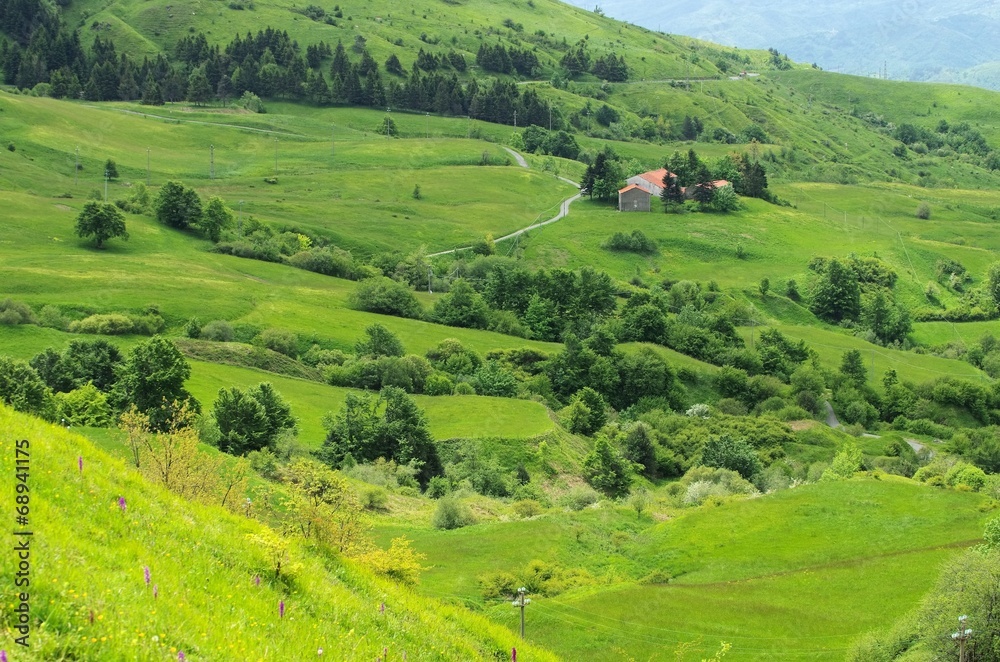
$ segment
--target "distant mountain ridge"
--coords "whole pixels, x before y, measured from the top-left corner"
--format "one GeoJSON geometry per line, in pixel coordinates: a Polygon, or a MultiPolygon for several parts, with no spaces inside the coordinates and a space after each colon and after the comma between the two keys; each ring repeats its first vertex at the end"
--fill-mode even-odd
{"type": "MultiPolygon", "coordinates": [[[[960,82],[1000,90],[1000,2],[961,0],[932,3],[927,0],[862,2],[846,0],[829,3],[765,0],[754,3],[739,3],[734,0],[712,0],[695,4],[670,0],[652,5],[638,0],[606,0],[597,4],[606,15],[652,29],[685,35],[740,48],[775,48],[797,61],[815,63],[824,69],[858,75],[884,75],[897,80],[960,82]]],[[[592,0],[566,0],[572,4],[593,10],[596,6],[592,0]]]]}

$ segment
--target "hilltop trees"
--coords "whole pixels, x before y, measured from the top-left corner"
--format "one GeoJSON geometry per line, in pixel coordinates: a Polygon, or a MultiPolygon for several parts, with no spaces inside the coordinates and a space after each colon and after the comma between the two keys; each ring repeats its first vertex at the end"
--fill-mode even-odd
{"type": "Polygon", "coordinates": [[[85,204],[77,219],[75,230],[77,235],[82,238],[94,237],[96,248],[103,249],[105,241],[116,237],[125,240],[129,238],[125,223],[125,216],[114,204],[91,201],[85,204]]]}

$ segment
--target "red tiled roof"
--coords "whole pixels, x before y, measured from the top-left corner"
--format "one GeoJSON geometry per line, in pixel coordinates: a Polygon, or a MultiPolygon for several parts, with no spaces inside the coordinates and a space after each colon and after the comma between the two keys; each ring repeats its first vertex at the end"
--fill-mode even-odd
{"type": "Polygon", "coordinates": [[[626,192],[633,189],[638,189],[643,191],[649,194],[649,191],[647,191],[641,187],[635,184],[631,184],[623,188],[619,189],[619,194],[626,192]]]}
{"type": "Polygon", "coordinates": [[[663,181],[668,172],[664,167],[656,170],[643,173],[638,176],[643,179],[659,187],[663,187],[663,181]]]}

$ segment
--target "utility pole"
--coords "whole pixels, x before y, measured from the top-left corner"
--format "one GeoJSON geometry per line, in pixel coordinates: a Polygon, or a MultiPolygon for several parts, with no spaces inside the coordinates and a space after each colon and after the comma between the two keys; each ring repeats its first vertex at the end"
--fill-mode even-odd
{"type": "Polygon", "coordinates": [[[515,109],[513,113],[514,119],[514,127],[516,130],[517,126],[517,112],[515,109]]]}
{"type": "Polygon", "coordinates": [[[432,274],[432,267],[428,265],[428,294],[432,294],[431,284],[432,274]]]}
{"type": "Polygon", "coordinates": [[[147,153],[147,186],[151,185],[150,184],[150,148],[147,147],[146,151],[147,153]]]}
{"type": "Polygon", "coordinates": [[[331,131],[331,156],[335,156],[335,125],[333,125],[331,131]]]}
{"type": "Polygon", "coordinates": [[[429,112],[425,114],[425,129],[428,140],[430,138],[429,125],[429,112]]]}
{"type": "Polygon", "coordinates": [[[967,616],[963,615],[958,618],[960,627],[958,631],[952,634],[952,639],[958,642],[960,655],[959,662],[966,662],[966,643],[973,631],[970,629],[966,628],[967,616]]]}
{"type": "Polygon", "coordinates": [[[78,183],[78,174],[80,169],[79,156],[79,147],[77,146],[75,150],[75,155],[76,155],[75,159],[74,178],[74,187],[76,187],[78,183]]]}
{"type": "Polygon", "coordinates": [[[274,138],[275,154],[275,164],[274,168],[276,177],[278,174],[278,138],[276,137],[274,138]]]}
{"type": "Polygon", "coordinates": [[[467,115],[467,139],[471,139],[471,115],[467,115]]]}
{"type": "Polygon", "coordinates": [[[210,145],[210,179],[214,179],[215,175],[214,164],[214,145],[210,145]]]}
{"type": "Polygon", "coordinates": [[[551,133],[552,129],[552,106],[550,103],[548,108],[549,112],[549,130],[551,133]]]}
{"type": "Polygon", "coordinates": [[[239,204],[238,227],[238,236],[242,237],[242,212],[244,201],[240,199],[239,204]]]}
{"type": "Polygon", "coordinates": [[[106,167],[105,172],[105,179],[104,202],[107,203],[108,199],[108,184],[110,172],[106,167]]]}
{"type": "Polygon", "coordinates": [[[512,606],[519,607],[520,609],[520,634],[522,641],[525,636],[525,608],[527,604],[530,604],[531,600],[525,597],[527,589],[522,587],[517,590],[518,597],[512,602],[512,606]]]}

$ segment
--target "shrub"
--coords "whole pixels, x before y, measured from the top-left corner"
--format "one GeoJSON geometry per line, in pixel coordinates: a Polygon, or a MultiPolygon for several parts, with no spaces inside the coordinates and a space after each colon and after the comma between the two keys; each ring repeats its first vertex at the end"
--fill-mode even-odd
{"type": "Polygon", "coordinates": [[[355,269],[352,256],[347,252],[337,248],[321,247],[316,247],[293,254],[288,260],[289,264],[299,268],[326,275],[342,278],[353,278],[355,269]]]}
{"type": "Polygon", "coordinates": [[[298,344],[298,340],[296,335],[290,331],[272,328],[263,330],[255,340],[256,345],[266,348],[293,358],[297,357],[298,344]]]}
{"type": "Polygon", "coordinates": [[[81,320],[70,322],[69,331],[75,333],[111,335],[120,335],[132,333],[133,327],[132,321],[127,315],[111,313],[113,314],[95,314],[81,320]]]}
{"type": "Polygon", "coordinates": [[[688,486],[683,499],[684,505],[701,505],[704,501],[710,497],[716,497],[723,498],[732,494],[722,485],[708,481],[695,481],[688,486]]]}
{"type": "Polygon", "coordinates": [[[60,393],[55,395],[57,417],[74,426],[97,427],[107,427],[111,422],[111,411],[106,395],[96,388],[91,382],[68,393],[60,393]]]}
{"type": "Polygon", "coordinates": [[[215,320],[208,323],[201,329],[200,336],[202,339],[220,342],[229,342],[233,341],[235,334],[232,326],[229,322],[222,320],[215,320]]]}
{"type": "Polygon", "coordinates": [[[427,487],[426,494],[428,497],[438,499],[443,497],[450,493],[451,489],[450,483],[446,477],[442,476],[435,476],[430,479],[427,487]]]}
{"type": "Polygon", "coordinates": [[[61,330],[65,330],[68,324],[68,322],[61,312],[59,308],[53,305],[46,305],[40,311],[38,315],[39,320],[38,324],[43,327],[61,330]]]}
{"type": "Polygon", "coordinates": [[[639,230],[633,230],[631,234],[627,234],[622,232],[616,232],[607,240],[602,245],[603,248],[614,251],[631,252],[642,254],[653,254],[657,252],[658,248],[655,242],[639,230]]]}
{"type": "Polygon", "coordinates": [[[388,502],[388,493],[382,488],[373,486],[365,489],[363,492],[361,501],[364,508],[370,511],[383,511],[387,510],[388,502]]]}
{"type": "Polygon", "coordinates": [[[979,468],[963,462],[958,462],[944,475],[944,481],[949,487],[958,488],[964,486],[970,490],[978,492],[986,485],[987,479],[986,474],[979,468]]]}
{"type": "Polygon", "coordinates": [[[454,388],[454,384],[448,376],[442,373],[434,373],[428,377],[424,386],[423,392],[427,395],[439,396],[452,394],[454,388]]]}
{"type": "Polygon", "coordinates": [[[449,530],[460,528],[472,524],[474,521],[471,512],[466,505],[453,497],[445,496],[440,499],[432,519],[433,526],[438,529],[449,530]]]}
{"type": "Polygon", "coordinates": [[[422,314],[422,309],[413,292],[403,284],[385,277],[376,277],[361,281],[357,287],[350,295],[348,300],[351,306],[357,309],[369,312],[413,318],[420,318],[422,314]]]}
{"type": "Polygon", "coordinates": [[[38,324],[38,321],[32,309],[26,304],[8,298],[0,302],[0,324],[5,325],[38,324]]]}
{"type": "Polygon", "coordinates": [[[926,220],[930,219],[931,215],[931,209],[928,203],[922,201],[918,206],[915,213],[915,217],[919,219],[926,220]]]}
{"type": "Polygon", "coordinates": [[[599,494],[593,489],[587,486],[577,486],[572,488],[562,495],[558,501],[560,505],[574,511],[579,511],[598,502],[599,498],[599,494]]]}
{"type": "Polygon", "coordinates": [[[261,476],[267,479],[275,479],[279,476],[278,465],[278,457],[270,448],[264,448],[263,449],[251,451],[247,455],[251,468],[261,476]]]}
{"type": "Polygon", "coordinates": [[[35,370],[25,362],[14,360],[8,357],[0,355],[0,400],[16,410],[36,415],[50,420],[54,414],[51,392],[35,370]]]}
{"type": "Polygon", "coordinates": [[[862,451],[852,442],[848,442],[836,455],[830,468],[823,472],[822,477],[823,480],[828,480],[840,478],[849,478],[862,468],[863,460],[863,456],[862,451]]]}
{"type": "Polygon", "coordinates": [[[532,499],[524,499],[514,503],[512,507],[514,511],[520,518],[525,519],[539,515],[542,511],[541,505],[536,501],[532,499]]]}
{"type": "Polygon", "coordinates": [[[454,391],[454,395],[476,395],[475,389],[472,385],[467,382],[459,382],[455,387],[454,391]]]}
{"type": "Polygon", "coordinates": [[[706,466],[732,470],[737,472],[744,478],[749,478],[761,470],[761,462],[753,447],[743,439],[735,439],[726,433],[717,437],[713,436],[705,444],[702,451],[702,463],[706,466]]]}

